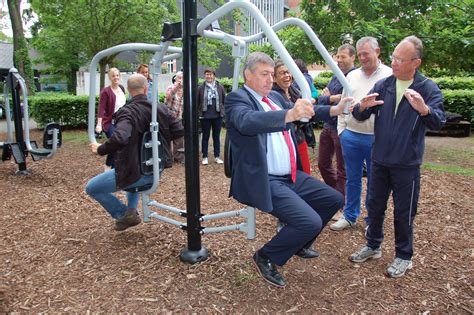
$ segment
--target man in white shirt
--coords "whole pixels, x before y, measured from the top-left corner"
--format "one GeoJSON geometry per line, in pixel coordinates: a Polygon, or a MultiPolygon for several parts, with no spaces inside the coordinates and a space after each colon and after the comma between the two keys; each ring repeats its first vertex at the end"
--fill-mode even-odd
{"type": "Polygon", "coordinates": [[[299,99],[293,104],[286,101],[278,92],[272,91],[274,72],[274,61],[267,55],[258,51],[248,56],[243,70],[245,86],[227,95],[225,109],[231,146],[232,163],[230,195],[240,202],[257,208],[274,216],[286,224],[276,235],[254,254],[253,259],[258,271],[267,282],[282,288],[287,284],[275,266],[284,266],[292,256],[296,255],[302,258],[315,258],[320,255],[310,247],[313,242],[334,214],[343,204],[342,194],[325,184],[303,172],[298,152],[295,148],[296,141],[293,123],[303,118],[315,117],[328,120],[330,116],[336,116],[343,112],[344,102],[352,100],[345,97],[338,106],[313,106],[309,100],[299,99]]]}
{"type": "MultiPolygon", "coordinates": [[[[331,229],[338,231],[355,226],[357,218],[360,214],[361,193],[362,189],[363,164],[365,160],[367,167],[367,185],[370,185],[371,154],[371,150],[374,139],[374,116],[364,121],[358,121],[351,115],[340,115],[338,118],[338,133],[340,138],[346,170],[346,193],[345,204],[342,217],[335,223],[330,226],[331,229]]],[[[352,89],[354,100],[356,102],[360,101],[370,90],[376,82],[391,75],[392,71],[390,67],[383,65],[379,59],[380,49],[376,39],[370,36],[361,38],[357,41],[356,46],[358,58],[361,66],[347,75],[347,79],[352,89]]]]}

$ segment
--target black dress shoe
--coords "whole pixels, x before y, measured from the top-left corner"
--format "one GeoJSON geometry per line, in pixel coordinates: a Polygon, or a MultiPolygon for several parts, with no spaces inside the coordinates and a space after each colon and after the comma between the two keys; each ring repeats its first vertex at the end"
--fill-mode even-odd
{"type": "Polygon", "coordinates": [[[285,287],[286,284],[283,278],[277,270],[275,264],[271,262],[271,260],[267,258],[262,257],[258,250],[253,256],[253,260],[256,266],[258,271],[263,278],[269,283],[278,287],[285,287]]]}
{"type": "Polygon", "coordinates": [[[320,253],[317,251],[310,248],[301,248],[296,254],[297,256],[307,259],[316,258],[320,256],[320,253]]]}

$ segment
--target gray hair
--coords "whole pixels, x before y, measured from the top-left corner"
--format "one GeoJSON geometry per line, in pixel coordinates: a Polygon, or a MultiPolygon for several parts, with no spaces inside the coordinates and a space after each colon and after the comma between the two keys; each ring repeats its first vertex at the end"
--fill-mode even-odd
{"type": "Polygon", "coordinates": [[[408,42],[412,44],[414,46],[417,58],[421,59],[423,55],[423,44],[421,40],[417,37],[412,35],[412,36],[405,37],[401,42],[408,42]]]}
{"type": "Polygon", "coordinates": [[[143,75],[136,73],[137,74],[133,74],[128,78],[127,82],[127,86],[129,91],[133,91],[137,92],[138,91],[145,88],[147,85],[147,80],[143,75]]]}
{"type": "Polygon", "coordinates": [[[344,44],[342,45],[338,48],[338,52],[340,52],[342,50],[347,49],[349,53],[349,57],[350,55],[351,57],[355,55],[356,55],[356,51],[354,47],[352,45],[348,44],[344,44]]]}
{"type": "Polygon", "coordinates": [[[273,68],[275,67],[275,63],[274,63],[273,59],[266,54],[262,52],[256,52],[249,54],[246,59],[246,61],[244,65],[243,72],[244,81],[246,81],[245,72],[247,69],[252,72],[254,71],[258,64],[265,64],[269,65],[273,68]]]}
{"type": "Polygon", "coordinates": [[[379,46],[378,42],[376,38],[370,36],[366,36],[359,39],[356,44],[357,49],[358,49],[363,45],[367,43],[369,43],[373,50],[374,49],[379,48],[379,46]]]}

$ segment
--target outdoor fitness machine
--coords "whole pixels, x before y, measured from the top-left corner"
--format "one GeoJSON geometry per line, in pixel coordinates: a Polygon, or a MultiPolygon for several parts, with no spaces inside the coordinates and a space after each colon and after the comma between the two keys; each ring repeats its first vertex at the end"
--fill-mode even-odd
{"type": "MultiPolygon", "coordinates": [[[[197,19],[197,0],[187,0],[182,2],[182,23],[165,23],[162,34],[163,43],[159,45],[141,44],[133,44],[121,45],[102,51],[93,58],[90,69],[91,76],[89,108],[89,137],[91,144],[96,142],[94,134],[95,112],[95,75],[98,61],[105,56],[121,51],[118,47],[134,50],[145,50],[155,45],[157,50],[151,62],[154,82],[157,82],[161,62],[174,59],[164,55],[167,51],[174,52],[169,42],[180,39],[183,43],[182,53],[183,63],[183,85],[184,107],[183,121],[185,128],[185,171],[186,193],[186,211],[158,203],[149,197],[157,188],[159,180],[158,126],[156,114],[158,84],[153,84],[153,115],[150,130],[152,137],[151,143],[144,140],[142,147],[152,148],[152,158],[141,162],[153,165],[154,179],[152,187],[138,188],[142,193],[142,204],[145,222],[153,218],[178,226],[187,232],[188,246],[181,251],[180,258],[183,262],[194,263],[206,260],[209,254],[206,248],[201,245],[201,234],[235,230],[246,232],[248,240],[255,238],[255,208],[248,206],[244,209],[207,215],[202,215],[200,211],[199,151],[198,134],[198,114],[196,105],[198,80],[197,67],[197,40],[199,36],[221,40],[232,46],[232,54],[234,58],[233,90],[237,89],[241,59],[247,55],[247,45],[266,37],[289,69],[302,91],[303,97],[310,99],[311,92],[303,75],[277,36],[275,31],[290,25],[296,25],[303,29],[342,84],[348,96],[352,94],[346,79],[316,35],[304,21],[294,18],[284,20],[271,27],[255,5],[248,0],[231,0],[201,20],[197,19]],[[246,9],[263,31],[261,33],[245,37],[228,34],[212,26],[215,21],[235,9],[246,9]],[[201,226],[201,222],[236,216],[246,217],[246,222],[234,225],[208,228],[201,226]],[[186,223],[162,216],[150,210],[151,205],[182,217],[186,217],[186,223]]],[[[226,138],[224,158],[226,175],[231,176],[231,142],[226,138]]]]}
{"type": "Polygon", "coordinates": [[[12,155],[18,165],[17,174],[24,175],[30,174],[26,166],[26,158],[29,152],[34,161],[52,157],[61,145],[62,139],[60,127],[58,123],[50,123],[45,127],[43,137],[43,148],[39,148],[36,141],[30,141],[29,110],[26,83],[15,68],[10,68],[4,88],[4,97],[6,114],[7,130],[7,141],[0,144],[3,149],[2,156],[2,161],[10,160],[12,155]],[[13,104],[13,121],[15,128],[15,136],[16,142],[13,142],[13,137],[12,118],[10,110],[9,97],[9,91],[11,91],[13,104]],[[23,106],[21,105],[20,94],[21,89],[23,97],[23,106]]]}
{"type": "MultiPolygon", "coordinates": [[[[142,197],[142,205],[144,221],[148,222],[152,218],[177,226],[183,230],[190,231],[189,222],[182,222],[159,214],[151,209],[156,208],[181,217],[188,217],[188,213],[184,210],[160,203],[150,198],[150,194],[155,192],[158,186],[162,169],[160,156],[162,152],[159,140],[159,124],[157,120],[158,92],[158,84],[153,84],[152,99],[152,121],[150,125],[150,131],[145,134],[141,146],[141,172],[145,175],[153,174],[153,185],[142,186],[132,190],[134,192],[140,192],[142,197]]],[[[90,75],[88,130],[89,140],[92,144],[96,142],[94,131],[95,115],[95,101],[96,89],[95,74],[99,61],[103,58],[122,51],[133,50],[146,50],[155,52],[150,63],[150,68],[154,82],[158,82],[162,62],[180,58],[182,54],[182,48],[170,46],[171,41],[167,40],[159,45],[136,43],[119,45],[99,52],[93,59],[90,66],[90,75]]],[[[253,239],[255,235],[255,208],[248,207],[240,210],[200,216],[198,222],[199,228],[198,233],[200,245],[200,234],[211,233],[234,230],[246,231],[248,239],[253,239]],[[234,225],[204,228],[200,227],[199,222],[235,216],[247,217],[247,222],[234,225]]],[[[207,250],[203,249],[197,253],[183,250],[181,257],[183,261],[196,262],[208,258],[207,250]]],[[[171,38],[176,35],[175,24],[166,24],[163,31],[164,37],[171,38]]],[[[186,158],[187,166],[191,158],[186,158]]]]}

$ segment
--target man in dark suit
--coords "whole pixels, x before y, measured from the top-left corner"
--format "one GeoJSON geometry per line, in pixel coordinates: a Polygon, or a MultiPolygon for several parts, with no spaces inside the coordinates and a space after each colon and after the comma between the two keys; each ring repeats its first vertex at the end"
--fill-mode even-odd
{"type": "Polygon", "coordinates": [[[274,62],[267,54],[256,52],[248,56],[243,72],[245,83],[244,87],[229,94],[226,100],[226,114],[232,153],[232,169],[230,195],[240,202],[257,208],[274,216],[285,223],[284,227],[267,243],[252,256],[259,272],[266,281],[279,287],[285,287],[285,281],[278,271],[275,265],[282,266],[295,254],[303,258],[313,258],[320,255],[311,249],[311,245],[335,212],[343,206],[343,196],[332,188],[303,172],[295,145],[296,141],[292,124],[304,118],[316,117],[323,120],[341,114],[344,106],[342,102],[351,100],[346,98],[337,106],[313,106],[309,100],[299,99],[293,104],[285,101],[281,95],[272,91],[274,62]]]}

